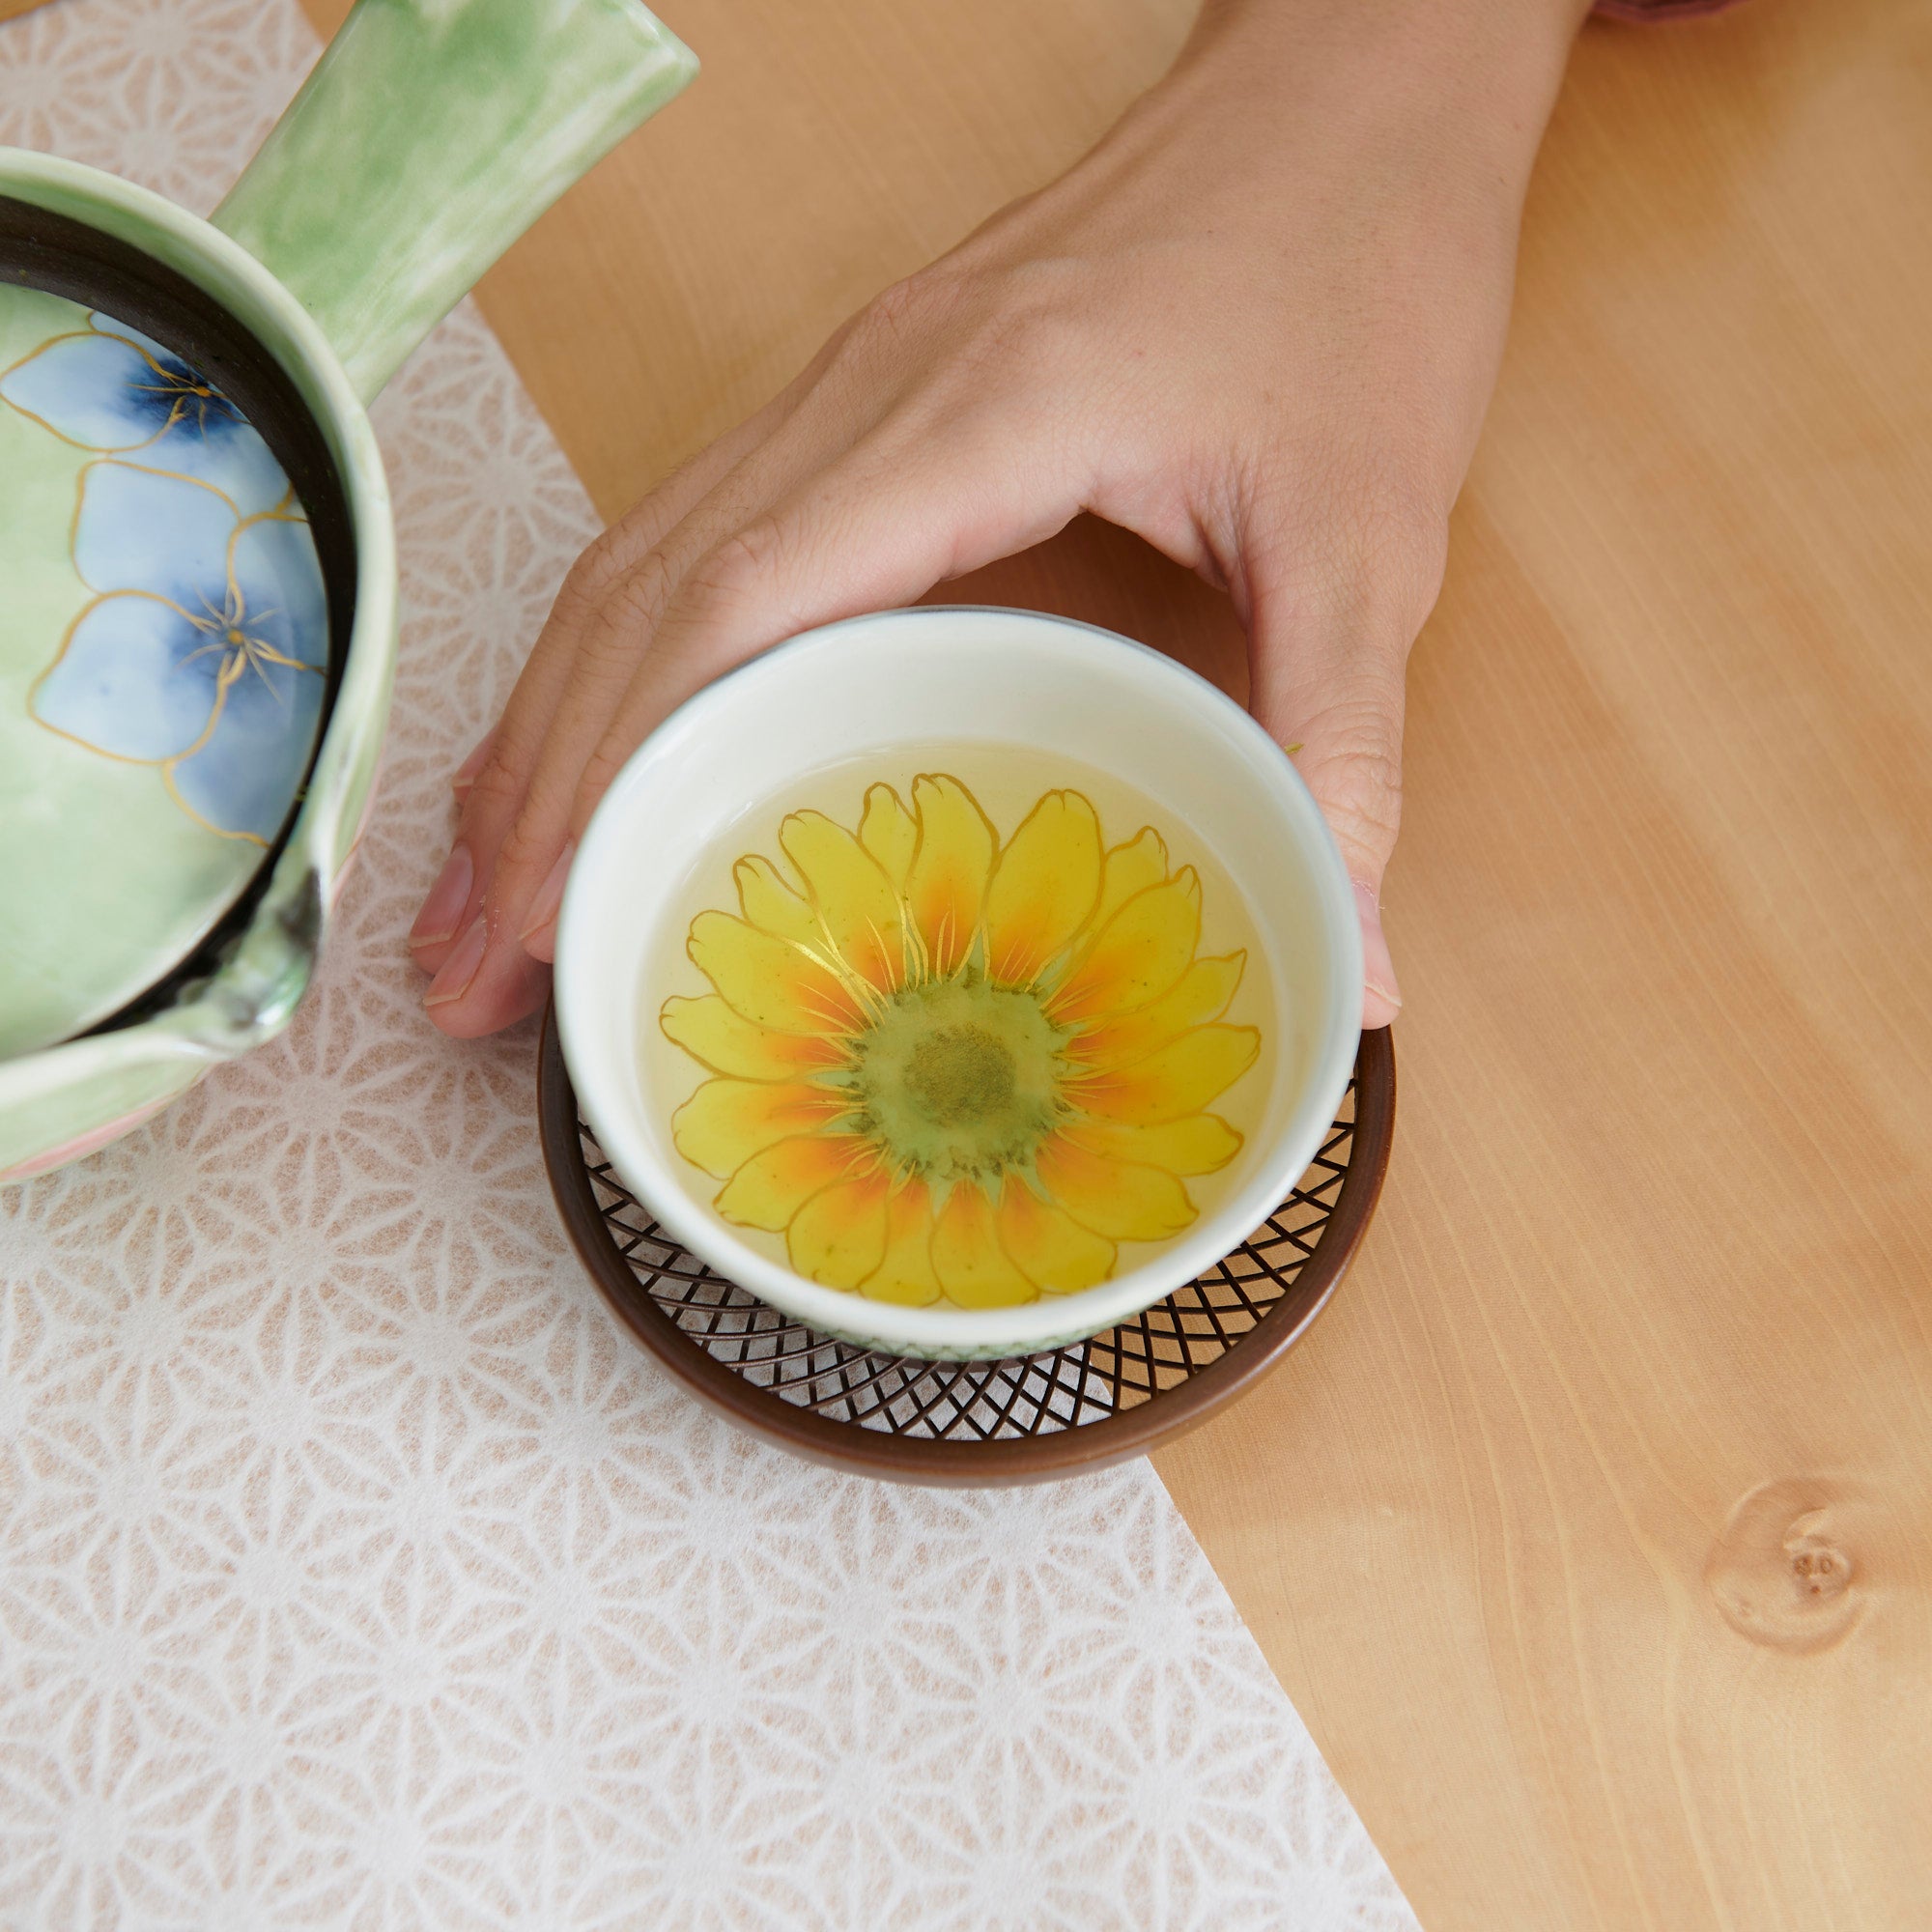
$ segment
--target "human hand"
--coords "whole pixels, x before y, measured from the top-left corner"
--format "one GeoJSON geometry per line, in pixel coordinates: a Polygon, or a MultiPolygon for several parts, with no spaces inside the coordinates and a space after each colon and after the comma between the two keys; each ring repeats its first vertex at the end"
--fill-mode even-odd
{"type": "Polygon", "coordinates": [[[933,585],[1046,539],[1084,510],[1123,526],[1230,593],[1249,636],[1251,708],[1295,760],[1332,826],[1358,895],[1365,943],[1364,1025],[1385,1025],[1401,1003],[1378,911],[1379,885],[1397,834],[1406,655],[1439,588],[1446,528],[1491,390],[1506,324],[1521,194],[1581,8],[1577,0],[1391,0],[1375,8],[1304,0],[1236,0],[1210,8],[1178,66],[1071,173],[1004,211],[940,262],[883,294],[844,327],[781,395],[673,474],[587,551],[570,575],[497,728],[469,763],[456,844],[410,936],[438,1026],[466,1037],[512,1023],[541,1001],[574,840],[629,753],[676,705],[718,675],[802,628],[918,598],[933,585]]]}

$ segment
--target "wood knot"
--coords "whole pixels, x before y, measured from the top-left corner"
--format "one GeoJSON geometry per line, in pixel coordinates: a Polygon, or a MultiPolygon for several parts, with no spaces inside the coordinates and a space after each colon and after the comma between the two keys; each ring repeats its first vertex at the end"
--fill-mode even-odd
{"type": "Polygon", "coordinates": [[[1850,1633],[1864,1608],[1856,1567],[1840,1520],[1845,1500],[1830,1482],[1792,1477],[1761,1485],[1740,1499],[1707,1559],[1704,1582],[1729,1628],[1752,1641],[1791,1653],[1814,1652],[1834,1645],[1850,1633]]]}

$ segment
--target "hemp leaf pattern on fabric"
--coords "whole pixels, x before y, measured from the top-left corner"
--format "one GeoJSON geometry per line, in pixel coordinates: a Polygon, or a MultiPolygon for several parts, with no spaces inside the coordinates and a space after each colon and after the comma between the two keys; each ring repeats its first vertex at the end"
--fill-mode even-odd
{"type": "MultiPolygon", "coordinates": [[[[0,1922],[11,1928],[347,1927],[821,1928],[1406,1932],[1413,1916],[1148,1464],[1031,1491],[978,1495],[901,1490],[817,1471],[742,1437],[696,1407],[617,1332],[561,1242],[534,1135],[530,1032],[459,1047],[428,1028],[402,938],[449,830],[448,774],[494,715],[593,515],[558,449],[471,306],[437,331],[377,408],[404,556],[405,643],[383,786],[318,983],[290,1032],[102,1155],[0,1195],[0,1922]]],[[[314,58],[315,42],[294,0],[69,0],[0,26],[0,138],[114,169],[206,211],[216,201],[314,58]]]]}

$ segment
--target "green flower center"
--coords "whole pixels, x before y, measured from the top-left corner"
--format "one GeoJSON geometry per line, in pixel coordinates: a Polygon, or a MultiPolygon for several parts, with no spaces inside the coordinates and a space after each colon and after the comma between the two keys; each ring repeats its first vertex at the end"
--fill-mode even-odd
{"type": "Polygon", "coordinates": [[[976,1026],[966,1026],[935,1032],[915,1045],[904,1073],[904,1089],[912,1101],[937,1126],[950,1128],[983,1119],[1010,1105],[1014,1084],[1011,1055],[1002,1043],[976,1026]]]}
{"type": "Polygon", "coordinates": [[[1061,1094],[1061,1049],[1068,1034],[1049,1020],[1033,992],[995,986],[975,971],[949,979],[909,987],[890,997],[870,1028],[852,1042],[855,1130],[872,1137],[895,1168],[935,1183],[973,1179],[983,1182],[1030,1166],[1038,1146],[1069,1110],[1061,1094]]]}

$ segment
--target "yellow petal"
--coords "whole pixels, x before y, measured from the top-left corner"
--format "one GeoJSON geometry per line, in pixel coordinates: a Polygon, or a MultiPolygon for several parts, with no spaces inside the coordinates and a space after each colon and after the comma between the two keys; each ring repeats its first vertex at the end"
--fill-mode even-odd
{"type": "Polygon", "coordinates": [[[989,974],[996,981],[1014,986],[1029,984],[1088,923],[1099,894],[1101,867],[1100,827],[1092,803],[1078,791],[1061,790],[1042,795],[1000,856],[987,890],[983,915],[989,974]]]}
{"type": "Polygon", "coordinates": [[[978,1183],[955,1182],[935,1220],[930,1251],[935,1272],[949,1298],[962,1306],[972,1308],[1004,1307],[1037,1299],[1037,1289],[1006,1256],[999,1239],[994,1208],[978,1183]]]}
{"type": "Polygon", "coordinates": [[[705,1081],[671,1117],[673,1140],[683,1157],[719,1178],[731,1176],[750,1158],[781,1138],[824,1129],[848,1108],[847,1096],[834,1090],[799,1083],[770,1083],[720,1078],[705,1081]]]}
{"type": "Polygon", "coordinates": [[[1218,1019],[1230,1004],[1243,972],[1245,953],[1239,952],[1222,957],[1196,960],[1167,993],[1136,1010],[1125,1013],[1105,1013],[1066,1044],[1067,1056],[1087,1066],[1105,1068],[1127,1065],[1163,1047],[1194,1028],[1218,1019]]]}
{"type": "Polygon", "coordinates": [[[687,949],[690,957],[730,1006],[753,1023],[781,1032],[825,1036],[849,1034],[862,1024],[861,1012],[842,983],[793,945],[727,914],[706,910],[694,921],[687,949]]]}
{"type": "Polygon", "coordinates": [[[770,861],[758,855],[748,855],[737,862],[732,871],[743,915],[748,922],[770,935],[816,948],[822,946],[822,937],[811,905],[786,883],[770,861]]]}
{"type": "Polygon", "coordinates": [[[1254,1064],[1261,1038],[1256,1028],[1214,1025],[1195,1029],[1158,1051],[1122,1068],[1083,1076],[1067,1084],[1068,1097],[1088,1113],[1124,1123],[1153,1126],[1199,1113],[1254,1064]]]}
{"type": "Polygon", "coordinates": [[[918,823],[890,784],[876,783],[867,789],[858,838],[898,891],[905,887],[918,840],[918,823]]]}
{"type": "Polygon", "coordinates": [[[1146,889],[1127,900],[1096,932],[1091,944],[1076,960],[1047,1005],[1052,1016],[1063,1024],[1127,1011],[1155,999],[1172,987],[1192,961],[1200,932],[1200,885],[1192,867],[1184,867],[1171,879],[1146,889]]]}
{"type": "Polygon", "coordinates": [[[928,970],[933,977],[946,977],[963,962],[972,947],[996,842],[994,830],[971,793],[955,778],[923,775],[914,781],[914,800],[920,827],[919,841],[908,876],[907,895],[912,916],[926,950],[928,970]]]}
{"type": "Polygon", "coordinates": [[[820,1191],[875,1159],[869,1144],[859,1136],[822,1133],[797,1136],[775,1143],[746,1161],[731,1177],[713,1202],[718,1213],[734,1222],[774,1232],[783,1232],[804,1205],[820,1191]]]}
{"type": "Polygon", "coordinates": [[[787,1255],[794,1269],[812,1280],[842,1290],[853,1290],[879,1266],[886,1239],[889,1177],[881,1171],[835,1182],[808,1200],[787,1230],[787,1255]]]}
{"type": "Polygon", "coordinates": [[[1077,1146],[1059,1134],[1042,1144],[1035,1167],[1047,1197],[1086,1229],[1108,1239],[1145,1241],[1163,1239],[1181,1232],[1194,1221],[1196,1210],[1181,1182],[1171,1172],[1109,1159],[1077,1146]]]}
{"type": "Polygon", "coordinates": [[[1070,1293],[1106,1280],[1113,1271],[1117,1253],[1114,1243],[1087,1231],[1018,1180],[1010,1180],[1004,1190],[997,1214],[999,1236],[1007,1256],[1045,1293],[1070,1293]]]}
{"type": "Polygon", "coordinates": [[[696,998],[672,997],[662,1009],[660,1024],[665,1035],[715,1072],[750,1080],[792,1080],[807,1072],[838,1065],[844,1056],[836,1042],[825,1037],[783,1033],[761,1027],[743,1017],[720,996],[713,994],[696,998]]]}
{"type": "Polygon", "coordinates": [[[1156,1125],[1130,1125],[1090,1119],[1066,1123],[1060,1131],[1086,1151],[1122,1162],[1163,1169],[1176,1175],[1190,1176],[1217,1171],[1231,1161],[1243,1145],[1243,1137],[1218,1116],[1201,1114],[1156,1125]]]}
{"type": "Polygon", "coordinates": [[[789,814],[780,828],[780,843],[803,879],[818,920],[835,956],[879,990],[891,991],[900,983],[903,947],[898,895],[881,867],[854,836],[821,812],[802,811],[789,814]]]}
{"type": "Polygon", "coordinates": [[[876,1270],[862,1283],[862,1292],[870,1298],[906,1305],[926,1305],[940,1298],[942,1291],[930,1258],[933,1221],[929,1190],[922,1180],[907,1180],[891,1195],[887,1204],[887,1234],[883,1256],[876,1270]]]}
{"type": "Polygon", "coordinates": [[[1104,863],[1101,891],[1093,920],[1096,930],[1131,896],[1151,886],[1161,883],[1167,877],[1169,859],[1163,840],[1152,827],[1146,827],[1131,840],[1107,852],[1104,863]]]}

